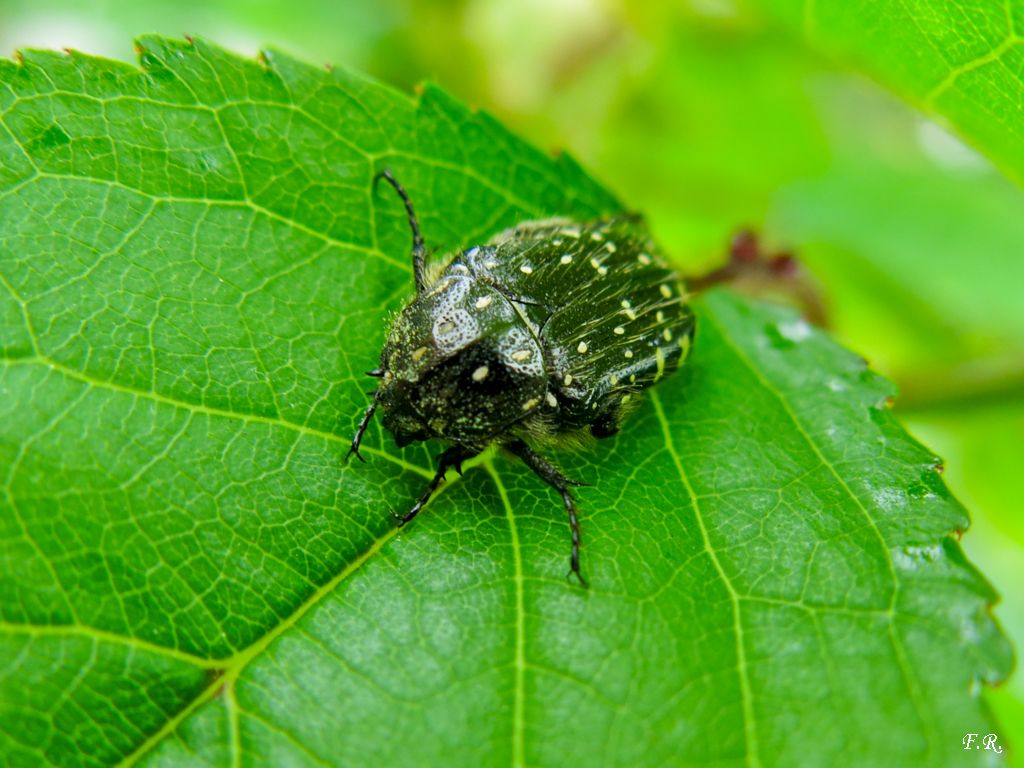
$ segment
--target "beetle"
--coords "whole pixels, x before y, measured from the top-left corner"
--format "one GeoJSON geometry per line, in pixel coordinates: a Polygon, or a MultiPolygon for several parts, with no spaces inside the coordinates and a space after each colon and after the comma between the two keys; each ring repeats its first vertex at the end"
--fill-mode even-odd
{"type": "Polygon", "coordinates": [[[579,511],[571,489],[584,484],[569,479],[536,449],[613,436],[638,402],[642,391],[676,370],[690,349],[696,322],[681,280],[657,253],[641,217],[634,214],[615,214],[584,221],[561,217],[523,222],[434,264],[428,264],[425,245],[411,199],[394,175],[385,169],[373,178],[388,181],[404,204],[412,237],[412,259],[415,293],[392,322],[377,368],[367,373],[381,381],[353,436],[348,454],[365,462],[358,449],[377,408],[399,447],[436,437],[451,445],[439,457],[435,476],[405,515],[393,515],[402,527],[419,513],[452,467],[461,475],[463,463],[495,443],[523,461],[540,478],[560,494],[571,528],[570,572],[586,587],[580,568],[579,511]]]}

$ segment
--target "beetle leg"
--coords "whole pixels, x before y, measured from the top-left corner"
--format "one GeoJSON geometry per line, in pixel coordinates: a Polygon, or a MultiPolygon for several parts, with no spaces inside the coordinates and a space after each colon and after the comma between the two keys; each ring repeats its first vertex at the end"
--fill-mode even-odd
{"type": "Polygon", "coordinates": [[[589,586],[586,580],[582,577],[579,564],[581,539],[578,512],[574,498],[570,490],[570,486],[580,486],[585,484],[567,478],[553,465],[534,451],[523,440],[516,440],[503,446],[509,451],[520,458],[537,476],[561,494],[568,517],[571,530],[572,544],[569,575],[574,574],[583,587],[589,586]]]}
{"type": "Polygon", "coordinates": [[[437,470],[426,490],[422,493],[413,506],[406,514],[400,516],[392,513],[400,528],[412,520],[422,509],[443,480],[448,469],[455,468],[458,473],[462,474],[461,468],[462,462],[476,456],[480,451],[456,445],[446,450],[440,456],[437,470]]]}
{"type": "Polygon", "coordinates": [[[351,447],[345,458],[346,461],[354,453],[361,462],[365,463],[366,461],[359,452],[359,447],[364,434],[374,414],[377,407],[378,394],[373,392],[373,399],[364,414],[351,441],[351,447]]]}

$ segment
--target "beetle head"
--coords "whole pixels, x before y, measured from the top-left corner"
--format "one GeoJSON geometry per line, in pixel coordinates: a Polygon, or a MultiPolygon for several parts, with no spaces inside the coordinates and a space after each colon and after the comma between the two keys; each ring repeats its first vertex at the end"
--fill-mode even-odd
{"type": "Polygon", "coordinates": [[[462,444],[482,446],[541,405],[546,389],[546,374],[541,348],[526,324],[499,292],[471,277],[458,275],[443,277],[428,291],[417,295],[396,318],[382,353],[383,376],[379,396],[385,424],[400,445],[435,437],[462,444]]]}

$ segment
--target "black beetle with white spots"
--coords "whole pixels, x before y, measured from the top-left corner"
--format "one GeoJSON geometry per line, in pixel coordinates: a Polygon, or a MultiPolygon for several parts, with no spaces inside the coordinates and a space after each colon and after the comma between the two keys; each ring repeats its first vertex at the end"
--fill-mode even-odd
{"type": "Polygon", "coordinates": [[[378,174],[393,186],[405,204],[413,237],[412,256],[416,293],[393,322],[376,369],[368,373],[381,380],[353,438],[350,453],[356,455],[367,426],[378,408],[399,446],[436,437],[450,443],[429,486],[397,523],[404,525],[417,515],[452,467],[461,473],[461,464],[494,443],[513,453],[561,495],[572,531],[571,572],[585,585],[579,565],[580,533],[577,506],[570,487],[581,484],[568,479],[537,451],[590,437],[605,438],[615,434],[643,390],[674,371],[687,356],[696,323],[681,281],[657,254],[638,215],[622,214],[584,221],[556,218],[524,222],[429,268],[414,208],[403,187],[388,170],[378,174]]]}

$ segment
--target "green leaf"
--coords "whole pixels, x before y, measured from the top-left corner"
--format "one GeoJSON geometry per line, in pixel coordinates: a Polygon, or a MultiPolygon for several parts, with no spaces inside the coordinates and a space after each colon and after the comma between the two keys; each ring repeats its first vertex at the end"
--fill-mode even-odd
{"type": "Polygon", "coordinates": [[[915,104],[945,119],[1019,183],[1024,183],[1024,120],[1019,107],[1024,94],[1024,36],[1024,8],[1018,3],[989,0],[965,3],[942,0],[906,0],[896,3],[885,0],[754,0],[754,4],[795,29],[800,29],[819,47],[857,64],[915,104]]]}
{"type": "Polygon", "coordinates": [[[399,451],[376,424],[364,442],[368,465],[343,461],[387,320],[411,289],[407,229],[401,203],[370,180],[387,166],[408,186],[429,242],[442,250],[479,240],[518,219],[558,213],[586,217],[619,205],[567,158],[549,159],[431,86],[414,100],[347,73],[317,70],[275,54],[250,63],[207,45],[149,38],[140,43],[142,69],[83,56],[34,52],[0,66],[0,470],[0,751],[19,764],[195,763],[466,764],[951,764],[961,756],[961,733],[995,728],[979,700],[981,684],[1006,676],[1011,652],[987,612],[995,597],[952,538],[968,521],[937,475],[935,458],[905,434],[886,409],[890,386],[797,317],[715,292],[698,302],[699,330],[691,365],[659,386],[619,437],[555,459],[591,486],[580,490],[590,591],[565,582],[569,533],[555,496],[523,467],[494,452],[448,484],[412,526],[397,532],[387,511],[404,509],[430,476],[435,444],[399,451]]]}

